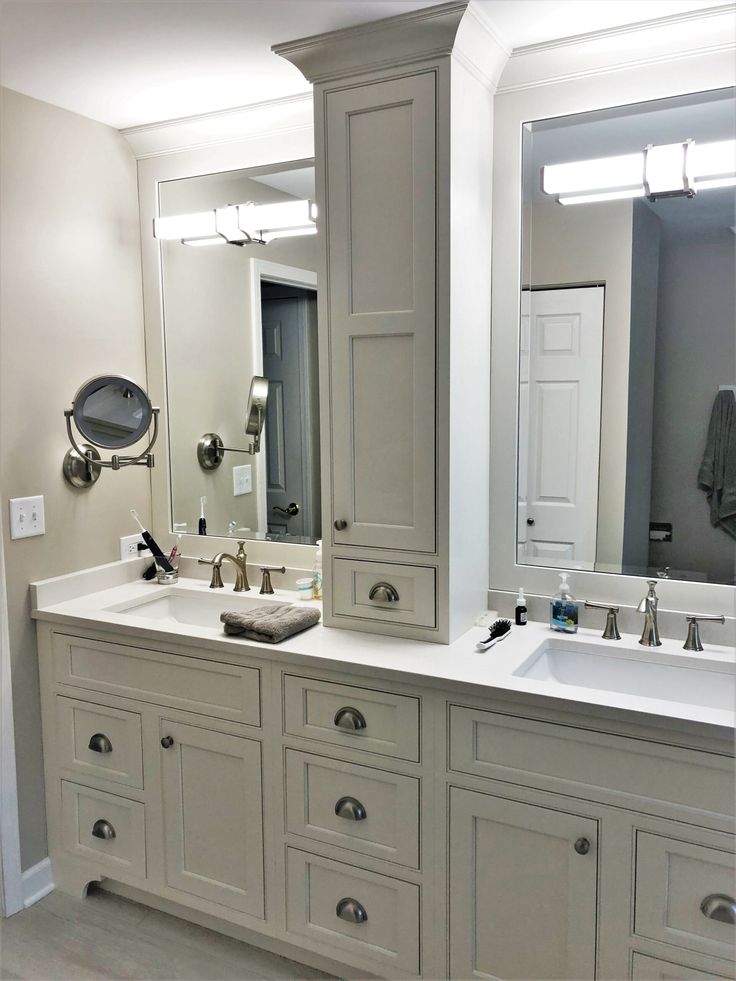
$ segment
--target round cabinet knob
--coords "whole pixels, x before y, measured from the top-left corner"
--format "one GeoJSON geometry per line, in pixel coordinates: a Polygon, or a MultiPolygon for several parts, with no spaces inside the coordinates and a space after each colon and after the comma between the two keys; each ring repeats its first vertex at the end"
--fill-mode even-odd
{"type": "Polygon", "coordinates": [[[108,737],[101,733],[92,734],[88,744],[88,749],[91,751],[103,754],[111,753],[113,749],[112,744],[108,737]]]}
{"type": "Polygon", "coordinates": [[[161,746],[166,749],[170,748],[174,743],[174,738],[170,736],[166,736],[161,739],[161,746]]]}
{"type": "Polygon", "coordinates": [[[92,830],[92,835],[97,838],[105,840],[110,840],[116,838],[116,833],[114,828],[111,823],[104,819],[99,819],[94,824],[92,830]]]}
{"type": "Polygon", "coordinates": [[[340,709],[336,713],[333,721],[335,726],[345,730],[352,731],[363,730],[367,728],[367,723],[362,713],[358,710],[352,707],[347,706],[340,709]]]}
{"type": "Polygon", "coordinates": [[[341,797],[335,805],[335,814],[339,817],[349,820],[358,821],[364,820],[368,817],[365,807],[357,799],[350,797],[341,797]]]}
{"type": "Polygon", "coordinates": [[[722,894],[711,894],[704,899],[700,905],[701,912],[707,918],[732,925],[736,924],[736,900],[732,897],[722,894]]]}
{"type": "Polygon", "coordinates": [[[586,855],[590,851],[591,845],[590,841],[584,837],[580,837],[575,841],[574,846],[575,851],[580,855],[586,855]]]}
{"type": "Polygon", "coordinates": [[[334,521],[334,528],[338,531],[344,531],[347,527],[348,522],[344,519],[338,519],[334,521]]]}
{"type": "Polygon", "coordinates": [[[525,523],[529,526],[534,526],[535,522],[535,519],[531,518],[527,518],[525,523]]]}
{"type": "Polygon", "coordinates": [[[357,900],[347,897],[340,900],[336,906],[336,915],[345,921],[358,924],[366,922],[368,918],[367,912],[363,906],[357,900]]]}
{"type": "Polygon", "coordinates": [[[394,586],[386,582],[379,582],[372,587],[369,593],[369,600],[377,602],[384,602],[393,603],[399,601],[399,595],[394,586]]]}

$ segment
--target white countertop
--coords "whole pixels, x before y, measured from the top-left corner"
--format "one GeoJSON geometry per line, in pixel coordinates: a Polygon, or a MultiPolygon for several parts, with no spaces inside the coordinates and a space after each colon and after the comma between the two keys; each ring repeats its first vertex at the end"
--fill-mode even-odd
{"type": "MultiPolygon", "coordinates": [[[[121,608],[165,595],[173,590],[194,597],[206,597],[221,611],[237,609],[242,594],[234,594],[230,585],[214,594],[203,580],[181,579],[176,587],[163,586],[138,579],[139,563],[128,561],[32,584],[33,617],[66,628],[113,631],[146,646],[150,642],[184,644],[230,659],[244,653],[258,657],[271,656],[299,665],[370,672],[373,668],[436,687],[471,686],[475,693],[521,695],[532,701],[549,700],[570,710],[616,710],[631,719],[633,714],[647,723],[663,725],[666,721],[704,725],[721,735],[735,727],[734,711],[651,696],[652,684],[648,684],[649,695],[579,686],[550,678],[535,679],[514,674],[546,642],[574,653],[602,655],[620,662],[631,661],[716,673],[723,681],[723,689],[736,692],[736,649],[710,646],[701,655],[682,651],[682,642],[665,639],[658,649],[641,648],[637,636],[623,634],[620,642],[602,641],[599,631],[581,628],[575,636],[557,633],[544,624],[531,622],[522,627],[512,626],[510,637],[483,654],[475,650],[476,641],[486,639],[488,628],[475,627],[448,646],[317,625],[274,646],[225,635],[219,622],[204,626],[181,623],[172,618],[153,619],[121,608]]],[[[293,592],[278,590],[268,599],[301,604],[293,592]]],[[[246,595],[250,601],[260,598],[254,589],[246,595]]]]}

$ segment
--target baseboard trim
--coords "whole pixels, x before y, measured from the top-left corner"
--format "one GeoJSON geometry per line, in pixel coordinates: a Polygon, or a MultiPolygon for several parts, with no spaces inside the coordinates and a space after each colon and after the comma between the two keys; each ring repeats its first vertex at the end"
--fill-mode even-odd
{"type": "Polygon", "coordinates": [[[54,887],[52,868],[48,857],[22,873],[23,901],[26,908],[32,906],[51,892],[54,887]]]}

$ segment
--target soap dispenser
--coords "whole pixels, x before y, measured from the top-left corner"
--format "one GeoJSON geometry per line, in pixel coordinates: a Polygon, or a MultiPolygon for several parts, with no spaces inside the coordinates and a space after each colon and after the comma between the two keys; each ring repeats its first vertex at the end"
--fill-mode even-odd
{"type": "Polygon", "coordinates": [[[550,625],[553,630],[573,634],[578,632],[578,606],[571,592],[568,582],[568,573],[564,572],[560,574],[560,586],[558,594],[553,598],[550,605],[551,609],[550,625]]]}

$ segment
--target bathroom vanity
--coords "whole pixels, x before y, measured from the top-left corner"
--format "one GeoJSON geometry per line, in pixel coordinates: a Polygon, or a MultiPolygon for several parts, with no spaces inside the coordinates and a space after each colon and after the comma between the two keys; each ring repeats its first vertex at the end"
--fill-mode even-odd
{"type": "Polygon", "coordinates": [[[476,627],[449,647],[316,627],[271,649],[222,635],[218,613],[264,602],[262,596],[210,590],[198,579],[167,587],[139,582],[136,561],[36,584],[50,853],[56,887],[79,896],[98,879],[108,888],[333,972],[384,977],[733,978],[734,860],[733,649],[719,648],[689,656],[673,640],[645,653],[630,635],[610,643],[591,630],[560,639],[539,623],[515,629],[502,646],[484,654],[473,651],[484,630],[476,627]]]}

